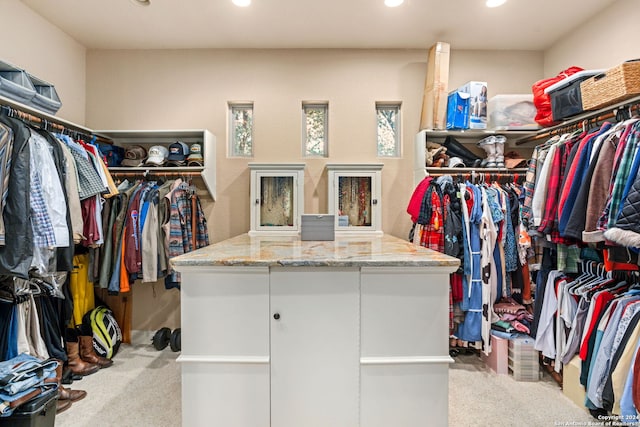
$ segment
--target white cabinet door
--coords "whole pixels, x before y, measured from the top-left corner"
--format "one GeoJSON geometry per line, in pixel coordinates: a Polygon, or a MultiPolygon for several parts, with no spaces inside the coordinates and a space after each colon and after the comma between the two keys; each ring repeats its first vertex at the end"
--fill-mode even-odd
{"type": "Polygon", "coordinates": [[[271,270],[270,280],[271,336],[271,427],[353,427],[359,425],[359,269],[326,268],[275,268],[271,270]]]}
{"type": "Polygon", "coordinates": [[[370,233],[382,234],[381,205],[381,174],[382,164],[327,164],[329,193],[328,195],[329,213],[337,215],[335,230],[347,234],[370,233]]]}
{"type": "Polygon", "coordinates": [[[448,351],[448,268],[437,267],[421,268],[400,267],[378,268],[363,267],[361,278],[361,375],[360,392],[361,406],[360,415],[361,427],[386,427],[390,426],[417,427],[427,426],[436,427],[447,426],[448,408],[448,366],[451,361],[448,351]]]}
{"type": "Polygon", "coordinates": [[[300,229],[299,219],[304,210],[304,163],[280,164],[248,163],[251,171],[250,202],[250,235],[296,235],[300,229]]]}
{"type": "Polygon", "coordinates": [[[182,365],[182,425],[192,427],[207,426],[241,427],[269,427],[269,421],[269,283],[267,267],[235,267],[231,268],[199,267],[183,267],[181,298],[182,350],[179,360],[182,365]]]}

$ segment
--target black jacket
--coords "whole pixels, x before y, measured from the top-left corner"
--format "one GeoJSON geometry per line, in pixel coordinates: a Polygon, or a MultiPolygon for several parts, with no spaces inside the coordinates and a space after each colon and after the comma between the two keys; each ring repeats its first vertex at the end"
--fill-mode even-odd
{"type": "Polygon", "coordinates": [[[11,159],[11,166],[6,203],[3,215],[5,227],[5,246],[0,246],[0,274],[16,276],[27,279],[33,255],[33,233],[31,223],[30,200],[30,150],[28,141],[30,134],[28,127],[21,121],[0,115],[0,122],[11,128],[13,132],[13,149],[11,159]]]}

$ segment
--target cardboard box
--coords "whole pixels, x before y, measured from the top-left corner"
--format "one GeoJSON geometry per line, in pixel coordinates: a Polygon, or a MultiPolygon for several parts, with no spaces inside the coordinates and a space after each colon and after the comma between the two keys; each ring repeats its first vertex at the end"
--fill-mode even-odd
{"type": "Polygon", "coordinates": [[[448,95],[447,110],[447,116],[446,129],[469,129],[469,108],[470,94],[465,92],[453,91],[448,95]]]}
{"type": "Polygon", "coordinates": [[[442,42],[438,42],[429,49],[427,67],[420,124],[420,130],[427,129],[444,129],[446,125],[446,114],[448,90],[450,44],[442,42]]]}
{"type": "Polygon", "coordinates": [[[486,82],[476,81],[471,81],[458,88],[458,91],[468,93],[470,94],[470,114],[469,129],[486,129],[487,127],[488,88],[486,82]]]}

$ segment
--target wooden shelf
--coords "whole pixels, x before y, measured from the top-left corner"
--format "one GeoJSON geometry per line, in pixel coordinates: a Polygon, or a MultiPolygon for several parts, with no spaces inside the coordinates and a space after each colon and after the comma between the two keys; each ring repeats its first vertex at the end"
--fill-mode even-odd
{"type": "Polygon", "coordinates": [[[158,167],[146,165],[138,167],[110,167],[109,170],[116,174],[138,173],[142,175],[148,174],[153,175],[173,175],[178,177],[182,174],[195,175],[201,177],[207,191],[213,200],[216,200],[216,138],[210,131],[201,129],[188,129],[184,130],[100,130],[99,133],[106,136],[112,140],[114,144],[125,148],[129,145],[141,145],[147,149],[154,145],[162,145],[166,147],[177,141],[181,141],[189,145],[196,143],[201,144],[203,159],[203,166],[166,166],[158,167]]]}
{"type": "MultiPolygon", "coordinates": [[[[507,139],[504,152],[511,151],[515,141],[519,141],[535,135],[538,131],[526,130],[496,130],[474,129],[469,129],[465,130],[423,130],[417,133],[414,142],[414,187],[426,176],[425,172],[431,170],[454,174],[475,172],[480,173],[526,173],[526,169],[488,168],[473,168],[469,167],[461,168],[438,168],[426,167],[424,162],[426,150],[426,144],[427,140],[440,143],[448,136],[452,136],[459,140],[460,143],[468,145],[471,151],[481,151],[478,155],[484,158],[484,152],[477,148],[475,143],[488,136],[495,135],[504,135],[507,139]]],[[[526,153],[522,151],[529,151],[528,147],[520,147],[515,151],[520,151],[524,158],[530,157],[530,152],[526,153]]]]}
{"type": "Polygon", "coordinates": [[[105,138],[104,136],[93,130],[86,127],[61,118],[27,105],[3,96],[0,96],[0,104],[31,115],[48,122],[60,125],[69,130],[78,132],[89,136],[93,135],[105,138]]]}
{"type": "Polygon", "coordinates": [[[503,135],[509,139],[518,139],[529,137],[536,134],[538,130],[496,130],[474,129],[468,129],[464,130],[427,130],[425,131],[429,137],[436,139],[443,139],[450,135],[462,139],[475,139],[479,140],[485,137],[493,135],[503,135]]]}

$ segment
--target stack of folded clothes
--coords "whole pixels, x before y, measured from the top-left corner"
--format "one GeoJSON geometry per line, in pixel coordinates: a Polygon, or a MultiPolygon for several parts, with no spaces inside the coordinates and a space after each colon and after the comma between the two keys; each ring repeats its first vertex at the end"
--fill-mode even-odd
{"type": "Polygon", "coordinates": [[[42,394],[56,391],[58,387],[56,376],[56,369],[58,362],[52,359],[44,361],[35,357],[23,353],[7,361],[0,362],[0,417],[6,417],[11,416],[15,409],[24,403],[42,394]]]}

